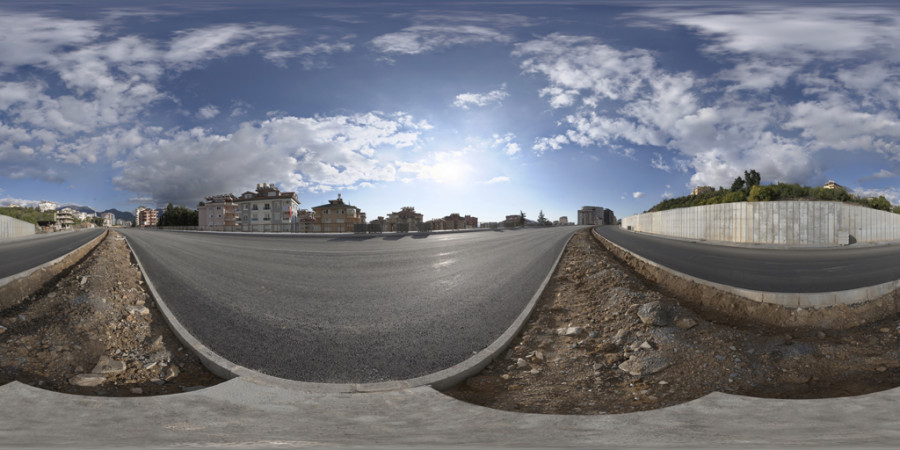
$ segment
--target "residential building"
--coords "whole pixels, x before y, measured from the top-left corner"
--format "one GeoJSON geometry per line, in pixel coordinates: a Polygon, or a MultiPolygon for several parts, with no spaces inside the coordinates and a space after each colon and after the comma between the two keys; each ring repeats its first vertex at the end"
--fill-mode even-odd
{"type": "Polygon", "coordinates": [[[50,211],[54,211],[58,208],[56,203],[51,201],[42,200],[37,204],[37,209],[42,212],[50,211]]]}
{"type": "Polygon", "coordinates": [[[451,230],[473,228],[478,228],[478,219],[469,215],[463,216],[458,213],[451,213],[451,214],[441,219],[432,220],[432,229],[436,230],[440,229],[447,230],[451,230]]]}
{"type": "Polygon", "coordinates": [[[136,226],[139,227],[153,227],[157,226],[158,220],[158,211],[144,206],[140,206],[135,210],[136,226]]]}
{"type": "Polygon", "coordinates": [[[578,225],[602,225],[604,220],[604,214],[605,208],[597,206],[583,206],[578,212],[578,225]]]}
{"type": "Polygon", "coordinates": [[[234,231],[239,222],[239,214],[237,198],[233,193],[210,196],[205,198],[206,202],[200,202],[198,206],[198,224],[200,230],[215,231],[234,231]]]}
{"type": "Polygon", "coordinates": [[[109,212],[105,213],[104,212],[101,216],[103,219],[103,226],[106,227],[111,227],[115,225],[116,223],[116,219],[114,214],[109,212]]]}
{"type": "Polygon", "coordinates": [[[825,189],[833,190],[840,189],[846,190],[844,187],[838,184],[834,181],[833,180],[829,180],[823,187],[825,189]]]}
{"type": "Polygon", "coordinates": [[[256,192],[246,191],[236,201],[239,211],[240,228],[244,231],[270,231],[287,232],[296,231],[297,215],[300,203],[295,192],[282,192],[273,184],[262,183],[257,185],[256,192]]]}
{"type": "Polygon", "coordinates": [[[329,200],[329,203],[311,208],[314,212],[317,223],[321,225],[321,232],[354,232],[354,224],[365,224],[365,215],[355,206],[345,203],[338,193],[338,198],[334,200],[329,200]]]}
{"type": "Polygon", "coordinates": [[[561,226],[565,226],[569,224],[567,216],[561,216],[559,219],[558,224],[561,226]]]}
{"type": "Polygon", "coordinates": [[[697,186],[691,191],[691,196],[694,196],[708,194],[715,192],[714,188],[710,186],[697,186]]]}
{"type": "Polygon", "coordinates": [[[522,224],[521,220],[522,218],[520,214],[516,214],[512,215],[507,215],[502,225],[505,227],[512,227],[521,226],[522,224]]]}
{"type": "Polygon", "coordinates": [[[398,212],[393,212],[385,219],[379,216],[379,222],[381,223],[383,231],[417,231],[420,225],[424,223],[422,214],[415,211],[414,206],[405,206],[398,212]]]}
{"type": "Polygon", "coordinates": [[[75,215],[76,211],[70,208],[64,208],[56,212],[56,220],[57,228],[65,229],[73,226],[75,222],[75,215]]]}

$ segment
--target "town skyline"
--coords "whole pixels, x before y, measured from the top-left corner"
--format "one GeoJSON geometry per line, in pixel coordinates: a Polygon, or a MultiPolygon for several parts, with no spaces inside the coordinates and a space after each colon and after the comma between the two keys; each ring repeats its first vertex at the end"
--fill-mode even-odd
{"type": "Polygon", "coordinates": [[[139,205],[160,209],[169,203],[194,208],[208,195],[244,192],[263,181],[297,193],[304,207],[322,204],[339,194],[379,216],[410,205],[429,218],[459,212],[496,222],[513,213],[573,217],[582,206],[601,205],[623,217],[643,212],[663,200],[688,194],[697,186],[727,187],[746,170],[758,170],[764,183],[784,182],[820,186],[833,179],[856,196],[883,197],[900,206],[900,76],[900,58],[892,49],[900,27],[900,8],[888,1],[846,5],[803,2],[720,5],[689,1],[676,8],[654,3],[605,2],[460,4],[451,2],[333,3],[232,2],[226,7],[205,4],[85,2],[74,8],[47,0],[0,5],[0,25],[6,31],[0,49],[0,204],[32,204],[44,199],[102,210],[132,211],[139,205]]]}

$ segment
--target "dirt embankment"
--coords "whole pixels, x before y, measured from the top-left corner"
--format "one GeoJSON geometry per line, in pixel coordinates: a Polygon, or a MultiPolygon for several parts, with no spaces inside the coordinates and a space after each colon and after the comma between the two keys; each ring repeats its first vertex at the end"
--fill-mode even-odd
{"type": "Polygon", "coordinates": [[[182,347],[163,319],[147,290],[139,270],[123,237],[114,231],[85,258],[17,305],[0,310],[0,385],[14,380],[51,390],[76,394],[122,396],[150,395],[182,392],[216,384],[222,381],[203,367],[194,355],[182,347]]]}
{"type": "Polygon", "coordinates": [[[771,327],[749,324],[737,317],[728,318],[718,313],[696,311],[682,305],[697,303],[663,291],[624,265],[586,231],[579,231],[567,248],[557,270],[526,327],[505,353],[479,374],[445,392],[458,399],[498,409],[551,414],[589,414],[622,413],[666,407],[695,399],[714,391],[770,398],[819,398],[862,394],[900,386],[900,317],[841,330],[771,327]]]}

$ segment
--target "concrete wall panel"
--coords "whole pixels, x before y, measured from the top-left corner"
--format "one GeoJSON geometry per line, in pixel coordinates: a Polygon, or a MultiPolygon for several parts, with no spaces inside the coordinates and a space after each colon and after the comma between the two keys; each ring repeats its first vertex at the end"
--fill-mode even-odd
{"type": "Polygon", "coordinates": [[[748,202],[702,206],[635,215],[621,219],[624,227],[631,226],[633,230],[689,239],[744,243],[821,246],[826,245],[839,245],[842,232],[850,232],[851,242],[882,242],[900,239],[900,215],[864,207],[859,205],[834,202],[786,201],[782,202],[748,202]]]}

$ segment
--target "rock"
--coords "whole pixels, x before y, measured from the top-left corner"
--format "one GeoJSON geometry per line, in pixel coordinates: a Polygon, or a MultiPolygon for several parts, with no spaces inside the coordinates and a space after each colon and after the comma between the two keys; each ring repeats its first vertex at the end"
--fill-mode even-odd
{"type": "Polygon", "coordinates": [[[557,329],[557,334],[563,336],[576,336],[580,334],[584,331],[582,327],[566,327],[557,329]]]}
{"type": "Polygon", "coordinates": [[[617,367],[633,376],[642,376],[657,373],[669,367],[670,363],[667,359],[660,355],[644,355],[640,356],[634,355],[617,367]]]}
{"type": "Polygon", "coordinates": [[[673,311],[671,307],[659,301],[654,301],[643,305],[639,308],[637,313],[642,322],[654,326],[669,326],[672,322],[673,311]]]}
{"type": "Polygon", "coordinates": [[[604,342],[596,346],[596,351],[599,353],[611,353],[616,351],[618,347],[614,344],[609,342],[604,342]]]}
{"type": "Polygon", "coordinates": [[[510,379],[510,375],[508,374],[503,374],[499,377],[504,380],[508,380],[510,379]]]}
{"type": "Polygon", "coordinates": [[[653,348],[653,346],[647,341],[642,342],[639,347],[641,349],[648,350],[652,350],[653,348]]]}
{"type": "Polygon", "coordinates": [[[88,278],[87,276],[83,276],[80,281],[80,285],[82,285],[86,284],[88,278]]]}
{"type": "Polygon", "coordinates": [[[818,331],[816,334],[817,338],[821,339],[825,339],[826,338],[826,334],[822,331],[818,331]]]}
{"type": "Polygon", "coordinates": [[[144,370],[148,370],[154,368],[158,363],[155,361],[154,361],[144,365],[143,368],[144,370]]]}
{"type": "Polygon", "coordinates": [[[7,328],[1,325],[0,326],[0,334],[2,334],[7,331],[7,328]]]}
{"type": "Polygon", "coordinates": [[[517,363],[516,363],[518,368],[524,368],[528,367],[528,364],[526,360],[522,358],[518,358],[517,363]]]}
{"type": "Polygon", "coordinates": [[[150,344],[151,347],[157,347],[161,345],[163,341],[163,337],[160,335],[156,337],[150,344]]]}
{"type": "Polygon", "coordinates": [[[89,387],[93,387],[98,386],[106,381],[106,376],[101,374],[79,374],[69,379],[69,383],[75,386],[89,387]]]}
{"type": "Polygon", "coordinates": [[[130,391],[133,394],[139,395],[143,393],[143,392],[142,388],[138,387],[134,387],[136,388],[131,388],[130,391]]]}
{"type": "Polygon", "coordinates": [[[104,355],[100,357],[99,361],[92,371],[93,374],[114,375],[124,372],[126,369],[126,365],[124,362],[116,360],[104,355]]]}
{"type": "Polygon", "coordinates": [[[126,311],[130,314],[142,315],[146,315],[150,314],[150,310],[145,306],[130,305],[126,307],[126,311]]]}
{"type": "Polygon", "coordinates": [[[613,343],[618,346],[620,346],[624,344],[627,340],[627,336],[628,334],[627,330],[623,329],[619,329],[616,333],[613,339],[613,343]]]}
{"type": "Polygon", "coordinates": [[[176,377],[180,374],[180,369],[176,366],[170,366],[166,371],[165,378],[166,382],[176,377]]]}
{"type": "Polygon", "coordinates": [[[620,362],[626,358],[623,355],[618,353],[608,353],[603,355],[603,359],[606,365],[611,365],[616,364],[620,362]]]}
{"type": "Polygon", "coordinates": [[[688,317],[683,318],[679,318],[675,320],[674,324],[677,328],[685,330],[692,328],[697,325],[697,321],[688,317]]]}

